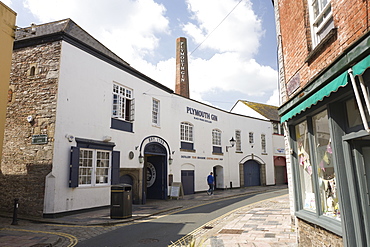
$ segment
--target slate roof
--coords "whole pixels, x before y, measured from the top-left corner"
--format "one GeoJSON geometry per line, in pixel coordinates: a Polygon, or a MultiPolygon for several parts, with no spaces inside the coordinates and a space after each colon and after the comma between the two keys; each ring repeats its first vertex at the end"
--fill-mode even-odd
{"type": "Polygon", "coordinates": [[[70,19],[66,19],[58,21],[39,25],[33,24],[29,27],[17,29],[15,33],[15,42],[20,43],[25,40],[36,39],[41,37],[59,34],[63,34],[80,41],[94,49],[114,59],[127,65],[129,64],[107,48],[70,19]]]}
{"type": "Polygon", "coordinates": [[[242,100],[239,100],[249,107],[268,119],[272,121],[280,121],[280,117],[278,113],[278,108],[279,107],[270,105],[259,103],[242,100]]]}

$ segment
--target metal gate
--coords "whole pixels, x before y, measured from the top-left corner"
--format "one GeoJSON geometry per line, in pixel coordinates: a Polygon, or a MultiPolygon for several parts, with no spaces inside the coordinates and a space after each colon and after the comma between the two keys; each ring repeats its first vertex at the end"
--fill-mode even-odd
{"type": "Polygon", "coordinates": [[[184,193],[184,195],[193,194],[194,194],[194,170],[182,170],[181,173],[181,182],[183,187],[184,193]]]}

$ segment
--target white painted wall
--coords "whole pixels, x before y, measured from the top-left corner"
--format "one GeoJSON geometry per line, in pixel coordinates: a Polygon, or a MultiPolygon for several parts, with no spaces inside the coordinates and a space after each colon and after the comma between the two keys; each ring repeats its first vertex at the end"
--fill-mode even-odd
{"type": "Polygon", "coordinates": [[[277,135],[275,134],[271,137],[273,137],[273,152],[275,156],[285,156],[285,145],[284,136],[282,135],[277,135]]]}
{"type": "Polygon", "coordinates": [[[157,135],[167,141],[173,153],[173,165],[168,165],[168,173],[173,174],[173,182],[181,182],[181,169],[193,168],[195,172],[195,191],[204,191],[208,189],[206,178],[215,165],[222,169],[223,181],[219,181],[221,186],[228,187],[231,181],[234,187],[240,187],[239,162],[252,153],[260,157],[266,165],[267,173],[267,185],[274,185],[273,145],[270,122],[229,113],[174,94],[170,94],[125,72],[63,41],[61,60],[58,92],[53,163],[52,173],[47,176],[44,213],[55,213],[67,211],[109,205],[110,201],[110,186],[81,187],[73,188],[68,188],[70,150],[71,146],[76,146],[75,140],[69,142],[65,136],[72,135],[76,137],[102,141],[104,136],[112,136],[111,142],[117,144],[113,149],[121,152],[120,168],[143,168],[138,160],[139,152],[135,147],[139,146],[144,138],[151,135],[157,135]],[[135,117],[133,133],[116,130],[110,128],[111,119],[112,93],[113,82],[132,88],[135,100],[135,117]],[[183,120],[194,124],[194,143],[195,153],[180,151],[180,124],[183,120]],[[222,147],[223,155],[212,155],[212,132],[214,128],[220,129],[222,133],[222,147]],[[206,122],[196,119],[194,115],[187,113],[187,106],[216,115],[219,121],[206,122]],[[151,123],[152,98],[160,99],[160,127],[154,127],[151,123]],[[234,137],[236,129],[241,130],[242,146],[242,153],[235,153],[235,146],[227,152],[225,147],[230,145],[229,140],[234,137]],[[261,154],[260,134],[266,134],[267,154],[261,154]],[[252,149],[248,142],[248,132],[254,132],[255,143],[252,149]],[[128,156],[130,151],[134,152],[135,156],[131,161],[128,156]],[[204,156],[206,159],[198,159],[204,156]]]}
{"type": "Polygon", "coordinates": [[[264,120],[270,120],[268,119],[251,108],[245,104],[241,101],[239,100],[233,107],[231,110],[232,113],[240,114],[246,116],[252,117],[264,120]]]}

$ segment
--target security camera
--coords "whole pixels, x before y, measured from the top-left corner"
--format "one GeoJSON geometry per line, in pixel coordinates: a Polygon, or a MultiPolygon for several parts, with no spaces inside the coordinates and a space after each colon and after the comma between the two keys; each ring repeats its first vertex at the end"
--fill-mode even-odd
{"type": "Polygon", "coordinates": [[[33,120],[33,115],[32,117],[31,115],[27,117],[27,120],[30,124],[33,120]]]}
{"type": "Polygon", "coordinates": [[[74,138],[74,136],[72,135],[65,134],[67,135],[65,136],[69,142],[72,142],[74,138]]]}

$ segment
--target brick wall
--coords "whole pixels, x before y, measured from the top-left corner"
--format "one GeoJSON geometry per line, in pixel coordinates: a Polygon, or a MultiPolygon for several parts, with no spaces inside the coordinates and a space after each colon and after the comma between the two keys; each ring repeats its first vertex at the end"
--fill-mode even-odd
{"type": "Polygon", "coordinates": [[[187,46],[187,42],[186,38],[182,37],[176,39],[176,76],[175,91],[176,93],[185,97],[188,98],[190,97],[189,85],[188,64],[187,46]]]}
{"type": "Polygon", "coordinates": [[[13,52],[10,86],[8,94],[8,102],[4,137],[3,156],[1,162],[0,185],[0,193],[3,197],[0,201],[0,210],[11,212],[13,208],[13,202],[14,198],[19,198],[19,214],[42,215],[45,184],[45,178],[47,174],[51,172],[52,166],[54,133],[56,114],[56,107],[57,85],[59,73],[59,65],[61,46],[61,42],[55,42],[33,47],[18,49],[13,52]],[[48,144],[32,144],[32,135],[46,134],[48,137],[48,144]],[[33,121],[27,122],[27,116],[33,116],[33,121]],[[32,71],[34,66],[34,76],[32,71]]]}
{"type": "MultiPolygon", "coordinates": [[[[299,71],[300,77],[300,82],[301,88],[307,84],[320,72],[335,60],[339,56],[357,39],[369,31],[369,18],[368,1],[358,0],[331,0],[334,24],[337,29],[337,33],[323,45],[312,50],[310,28],[307,4],[307,0],[300,1],[292,0],[279,0],[279,9],[280,29],[282,37],[282,43],[284,67],[286,83],[299,71]]],[[[294,96],[294,94],[287,97],[294,96]]]]}
{"type": "Polygon", "coordinates": [[[342,238],[341,237],[334,234],[316,225],[311,224],[300,219],[298,221],[298,243],[300,247],[305,247],[320,246],[324,247],[328,246],[333,247],[339,247],[343,246],[342,238]]]}

